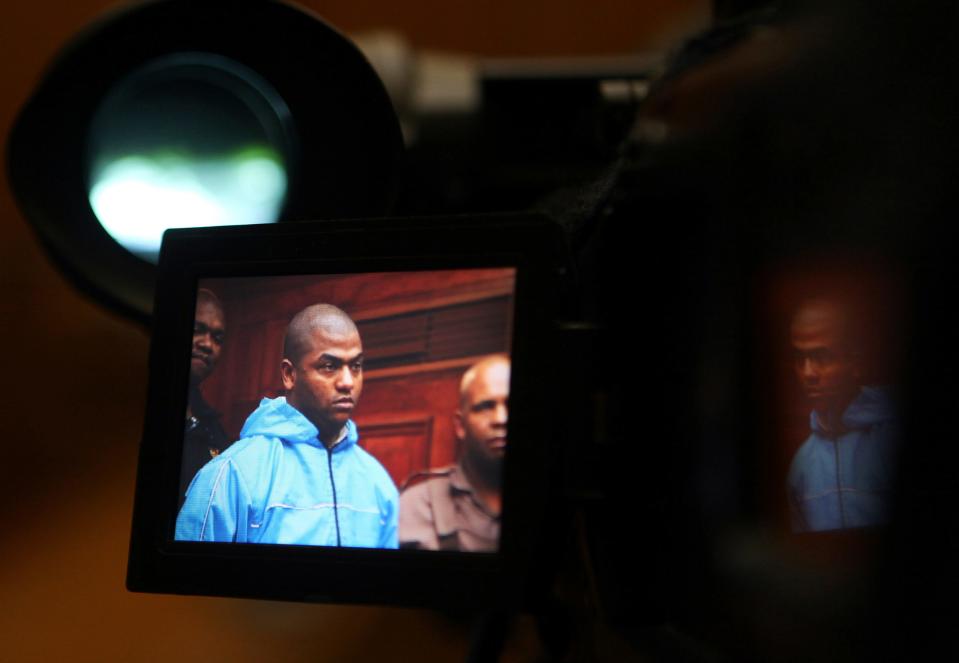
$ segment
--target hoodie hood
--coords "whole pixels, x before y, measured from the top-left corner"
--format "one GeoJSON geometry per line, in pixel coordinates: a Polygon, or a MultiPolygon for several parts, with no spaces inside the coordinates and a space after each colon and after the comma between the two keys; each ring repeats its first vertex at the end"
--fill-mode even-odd
{"type": "MultiPolygon", "coordinates": [[[[895,417],[894,401],[887,388],[874,386],[864,386],[846,409],[842,416],[842,424],[846,430],[863,430],[885,422],[893,421],[895,417]]],[[[818,414],[814,410],[810,417],[810,424],[813,431],[821,435],[827,435],[820,421],[818,414]]]]}
{"type": "MultiPolygon", "coordinates": [[[[319,430],[282,396],[274,399],[264,398],[257,409],[249,416],[240,433],[241,438],[264,436],[280,438],[290,443],[303,443],[325,448],[318,438],[319,430]]],[[[355,425],[351,419],[345,425],[346,435],[339,443],[333,446],[333,451],[338,452],[355,444],[358,438],[355,425]]]]}

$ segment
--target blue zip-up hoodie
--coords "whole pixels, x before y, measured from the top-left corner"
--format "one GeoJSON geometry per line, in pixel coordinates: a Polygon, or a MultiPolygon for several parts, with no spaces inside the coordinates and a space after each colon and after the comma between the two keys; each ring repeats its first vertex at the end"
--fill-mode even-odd
{"type": "Polygon", "coordinates": [[[346,423],[346,436],[329,450],[319,441],[317,428],[283,398],[264,399],[247,420],[236,443],[205,465],[194,477],[176,522],[176,540],[390,548],[397,548],[398,492],[388,473],[374,457],[357,445],[358,435],[352,419],[346,423]]]}
{"type": "Polygon", "coordinates": [[[893,401],[885,389],[878,387],[863,387],[841,416],[844,432],[831,436],[826,433],[815,410],[810,415],[812,433],[799,449],[792,461],[788,476],[789,501],[793,515],[793,529],[797,531],[819,531],[879,525],[885,520],[899,436],[893,401]]]}

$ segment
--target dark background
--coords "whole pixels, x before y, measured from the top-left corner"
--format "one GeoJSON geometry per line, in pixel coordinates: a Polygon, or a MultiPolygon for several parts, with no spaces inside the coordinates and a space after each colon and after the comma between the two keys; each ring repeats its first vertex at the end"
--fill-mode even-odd
{"type": "MultiPolygon", "coordinates": [[[[0,550],[0,629],[4,660],[137,661],[388,660],[417,659],[454,660],[464,657],[470,635],[464,622],[426,611],[362,607],[314,606],[206,598],[130,594],[123,588],[137,453],[144,407],[148,333],[106,312],[73,291],[48,262],[12,199],[5,176],[0,184],[0,272],[4,296],[0,304],[0,326],[4,350],[2,472],[5,499],[0,550]]],[[[511,2],[495,0],[450,3],[340,0],[307,4],[346,31],[388,27],[405,34],[415,48],[446,49],[494,56],[605,53],[654,49],[670,45],[709,22],[709,3],[704,0],[611,1],[565,0],[511,2]]],[[[0,12],[0,133],[5,139],[16,113],[59,48],[80,29],[116,3],[97,0],[57,1],[41,3],[9,3],[0,12]]],[[[503,660],[531,660],[538,652],[530,625],[521,621],[503,660]]]]}

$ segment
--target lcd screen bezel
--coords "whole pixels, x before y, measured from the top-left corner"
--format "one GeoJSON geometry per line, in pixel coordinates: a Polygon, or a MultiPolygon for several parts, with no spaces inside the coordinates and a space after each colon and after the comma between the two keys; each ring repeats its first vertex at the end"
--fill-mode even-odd
{"type": "Polygon", "coordinates": [[[331,602],[387,603],[405,605],[514,605],[527,602],[539,592],[545,567],[541,559],[549,550],[546,517],[552,459],[548,452],[549,426],[545,425],[548,395],[541,392],[552,370],[549,355],[562,253],[557,228],[541,216],[498,216],[453,218],[360,220],[168,231],[163,243],[155,304],[147,410],[139,463],[127,585],[130,590],[331,602]],[[188,376],[188,358],[198,280],[206,278],[420,271],[504,267],[515,269],[509,436],[510,447],[504,468],[503,511],[499,552],[469,553],[174,541],[173,536],[188,376]]]}

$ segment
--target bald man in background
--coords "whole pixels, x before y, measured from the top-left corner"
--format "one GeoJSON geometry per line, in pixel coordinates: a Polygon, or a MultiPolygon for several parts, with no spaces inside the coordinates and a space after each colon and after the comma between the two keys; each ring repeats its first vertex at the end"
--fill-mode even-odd
{"type": "Polygon", "coordinates": [[[849,303],[837,298],[823,297],[806,300],[793,317],[791,329],[795,373],[810,407],[810,434],[793,458],[786,482],[794,532],[833,530],[880,525],[886,520],[891,492],[896,448],[899,440],[899,428],[892,399],[886,387],[863,384],[863,321],[856,319],[849,303]]]}
{"type": "Polygon", "coordinates": [[[508,407],[510,376],[510,362],[507,356],[495,355],[480,361],[467,370],[461,381],[459,407],[454,414],[454,430],[460,445],[459,461],[454,466],[425,473],[426,480],[410,486],[402,493],[400,503],[400,544],[402,548],[478,552],[492,552],[498,550],[500,530],[502,467],[507,441],[508,407]]]}
{"type": "Polygon", "coordinates": [[[197,475],[189,489],[176,526],[176,540],[388,548],[397,548],[398,492],[387,472],[373,456],[358,446],[358,433],[351,417],[361,395],[363,383],[363,349],[357,327],[345,312],[327,303],[304,308],[291,321],[286,331],[280,371],[286,395],[274,399],[264,398],[245,423],[238,441],[208,464],[197,475]]]}

